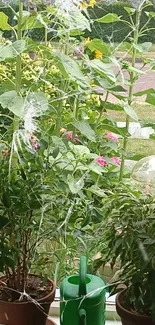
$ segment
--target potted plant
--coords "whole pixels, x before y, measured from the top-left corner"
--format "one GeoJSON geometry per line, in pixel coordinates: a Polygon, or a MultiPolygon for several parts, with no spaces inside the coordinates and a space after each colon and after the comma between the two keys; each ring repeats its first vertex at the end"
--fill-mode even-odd
{"type": "MultiPolygon", "coordinates": [[[[39,141],[34,135],[30,135],[29,145],[24,146],[21,142],[21,151],[18,147],[17,151],[10,146],[15,146],[15,142],[11,138],[10,130],[13,124],[10,124],[5,131],[5,142],[1,141],[1,158],[0,185],[0,245],[1,249],[0,258],[0,271],[6,275],[0,277],[0,322],[6,324],[45,324],[50,305],[54,299],[55,293],[55,286],[52,280],[38,277],[36,274],[30,274],[36,259],[39,261],[37,254],[38,245],[45,239],[46,227],[41,223],[46,222],[46,211],[45,207],[48,201],[45,197],[50,194],[46,168],[43,172],[42,164],[44,163],[41,149],[39,150],[39,141]]],[[[42,264],[46,263],[42,260],[42,264]]]]}
{"type": "Polygon", "coordinates": [[[104,230],[103,239],[104,246],[101,259],[103,263],[110,262],[112,268],[117,262],[120,267],[120,269],[113,281],[113,287],[110,286],[110,291],[114,293],[118,291],[117,287],[119,283],[123,283],[126,288],[117,295],[116,302],[116,309],[121,318],[123,325],[138,324],[154,324],[155,318],[155,296],[154,291],[155,263],[154,241],[155,230],[155,210],[154,199],[150,196],[143,194],[143,193],[128,186],[123,185],[118,187],[115,192],[111,193],[103,200],[104,208],[104,220],[102,226],[104,230]]]}
{"type": "Polygon", "coordinates": [[[12,30],[16,36],[16,40],[12,43],[7,44],[4,39],[1,43],[1,49],[3,46],[4,51],[2,55],[2,59],[6,64],[5,70],[8,72],[2,81],[2,85],[0,98],[1,112],[1,120],[2,126],[0,136],[0,161],[1,165],[0,174],[0,270],[1,274],[0,281],[0,323],[16,325],[27,325],[38,324],[45,325],[50,305],[55,296],[55,286],[53,281],[44,277],[38,276],[39,270],[38,268],[34,274],[34,265],[37,261],[44,265],[45,261],[38,258],[38,246],[46,238],[48,238],[47,231],[51,234],[53,230],[51,221],[49,230],[49,225],[46,221],[46,212],[49,208],[49,200],[51,180],[53,176],[49,172],[47,160],[42,149],[43,145],[39,139],[43,139],[43,128],[37,125],[35,119],[40,123],[42,114],[48,106],[46,96],[41,92],[35,92],[27,91],[22,89],[22,66],[23,62],[21,53],[25,50],[26,43],[22,38],[23,1],[19,1],[19,11],[18,13],[10,6],[18,23],[15,28],[11,26],[7,23],[7,16],[1,11],[1,22],[0,28],[3,30],[12,30]],[[6,85],[6,78],[12,84],[11,91],[6,85]],[[5,24],[1,23],[4,18],[5,24]]]}

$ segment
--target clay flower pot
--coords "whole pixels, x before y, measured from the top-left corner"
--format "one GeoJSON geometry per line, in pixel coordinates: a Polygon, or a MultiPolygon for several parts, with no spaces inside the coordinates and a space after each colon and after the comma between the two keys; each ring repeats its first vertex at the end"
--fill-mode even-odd
{"type": "Polygon", "coordinates": [[[143,316],[136,313],[133,313],[124,308],[121,304],[122,297],[124,293],[124,290],[117,294],[116,299],[116,308],[117,312],[121,319],[122,323],[122,325],[155,325],[155,324],[152,320],[151,317],[147,316],[143,316]]]}
{"type": "MultiPolygon", "coordinates": [[[[44,297],[37,300],[36,303],[28,301],[26,302],[10,302],[0,301],[0,324],[11,325],[32,325],[36,324],[37,325],[54,324],[49,321],[46,323],[47,319],[48,311],[49,313],[50,306],[54,299],[55,295],[55,286],[52,280],[49,279],[48,281],[51,286],[51,292],[47,295],[44,297]]],[[[3,276],[4,277],[0,277],[0,280],[4,281],[5,277],[3,276]]]]}

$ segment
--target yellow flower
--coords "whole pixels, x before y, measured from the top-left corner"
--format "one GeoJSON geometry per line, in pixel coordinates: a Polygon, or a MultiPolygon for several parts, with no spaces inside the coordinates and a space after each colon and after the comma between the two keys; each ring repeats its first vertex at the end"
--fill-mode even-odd
{"type": "Polygon", "coordinates": [[[93,41],[90,39],[90,37],[87,38],[85,38],[84,42],[83,40],[83,45],[86,46],[93,41]]]}
{"type": "Polygon", "coordinates": [[[96,0],[90,0],[89,4],[90,6],[90,7],[94,8],[95,3],[96,5],[96,0]]]}
{"type": "Polygon", "coordinates": [[[86,9],[88,6],[87,2],[85,0],[83,3],[82,1],[79,5],[80,8],[82,9],[86,9]]]}
{"type": "Polygon", "coordinates": [[[95,58],[99,59],[102,58],[102,52],[98,50],[95,50],[95,58]]]}
{"type": "Polygon", "coordinates": [[[63,134],[67,132],[67,129],[63,128],[61,128],[60,131],[61,134],[63,134]]]}

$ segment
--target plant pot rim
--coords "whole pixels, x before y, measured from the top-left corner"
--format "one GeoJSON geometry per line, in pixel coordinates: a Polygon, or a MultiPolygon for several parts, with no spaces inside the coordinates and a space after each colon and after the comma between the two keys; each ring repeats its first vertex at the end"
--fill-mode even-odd
{"type": "MultiPolygon", "coordinates": [[[[55,285],[53,281],[54,280],[52,280],[48,278],[47,281],[48,283],[49,281],[51,285],[52,283],[52,290],[47,295],[42,297],[42,298],[37,299],[33,299],[36,300],[38,302],[45,302],[50,300],[48,299],[52,296],[53,296],[53,300],[54,300],[55,294],[55,289],[56,291],[55,285]]],[[[10,303],[11,304],[18,305],[32,303],[32,301],[11,302],[0,300],[0,303],[6,304],[10,303]]],[[[28,275],[33,276],[39,277],[39,274],[30,273],[30,274],[28,275]]],[[[0,276],[0,281],[6,278],[6,277],[7,276],[4,275],[0,276]]]]}
{"type": "Polygon", "coordinates": [[[120,302],[120,298],[124,293],[127,289],[124,289],[120,291],[116,296],[116,309],[120,317],[121,317],[120,313],[119,312],[120,309],[123,313],[124,315],[125,313],[128,314],[132,319],[135,318],[133,319],[138,318],[144,320],[142,321],[147,320],[145,321],[150,320],[151,320],[151,317],[146,315],[142,315],[135,312],[135,313],[130,311],[122,306],[120,302]]]}

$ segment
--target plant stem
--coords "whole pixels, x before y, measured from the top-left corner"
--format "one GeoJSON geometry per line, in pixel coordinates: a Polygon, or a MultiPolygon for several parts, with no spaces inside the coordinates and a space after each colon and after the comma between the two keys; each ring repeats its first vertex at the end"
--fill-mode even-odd
{"type": "MultiPolygon", "coordinates": [[[[21,56],[22,55],[18,54],[16,60],[16,90],[19,95],[20,95],[21,83],[21,56]]],[[[23,4],[20,0],[19,2],[19,10],[18,25],[17,36],[19,41],[22,40],[22,24],[23,8],[23,4]]]]}
{"type": "MultiPolygon", "coordinates": [[[[141,11],[136,10],[136,20],[134,28],[134,32],[133,41],[134,44],[132,54],[132,66],[134,69],[136,60],[136,55],[137,51],[135,45],[139,44],[138,43],[139,34],[139,30],[141,11]]],[[[129,124],[130,118],[128,114],[126,117],[126,124],[125,126],[127,131],[125,135],[123,140],[122,155],[120,170],[119,180],[122,181],[123,177],[124,169],[125,159],[127,148],[128,137],[129,129],[129,124]]],[[[133,92],[133,88],[135,81],[135,72],[131,71],[130,74],[130,83],[129,90],[128,103],[126,104],[130,105],[132,104],[133,92]]]]}
{"type": "Polygon", "coordinates": [[[104,111],[108,98],[109,94],[109,91],[107,91],[104,103],[101,110],[95,125],[94,130],[96,130],[100,121],[102,117],[102,115],[104,111]]]}
{"type": "MultiPolygon", "coordinates": [[[[21,56],[19,53],[16,58],[16,77],[15,88],[18,95],[20,96],[21,84],[21,56]]],[[[20,0],[19,2],[19,10],[18,23],[17,36],[17,40],[22,40],[22,22],[23,8],[23,4],[20,0]]],[[[13,133],[17,131],[19,128],[19,118],[15,115],[14,114],[13,125],[13,133]]],[[[12,166],[15,171],[16,168],[17,160],[17,156],[14,152],[12,159],[12,166]]]]}
{"type": "MultiPolygon", "coordinates": [[[[78,95],[75,99],[74,109],[73,116],[74,121],[76,121],[78,117],[79,102],[79,97],[78,95]]],[[[73,128],[72,140],[74,143],[76,132],[76,127],[73,128]]]]}
{"type": "MultiPolygon", "coordinates": [[[[65,82],[62,80],[61,79],[60,86],[60,90],[59,95],[60,93],[60,97],[57,113],[56,124],[55,131],[56,129],[56,134],[59,138],[61,125],[62,120],[63,106],[63,102],[62,93],[66,94],[65,93],[67,92],[67,88],[68,88],[69,81],[66,80],[65,82]]],[[[65,36],[65,43],[64,54],[67,55],[68,55],[69,51],[70,35],[70,34],[68,31],[65,36]]]]}
{"type": "MultiPolygon", "coordinates": [[[[46,56],[44,53],[43,57],[43,61],[45,62],[43,70],[43,77],[45,81],[46,75],[46,71],[47,65],[46,60],[46,56]]],[[[48,42],[48,30],[45,26],[45,32],[44,36],[45,40],[45,45],[47,48],[48,42]]],[[[43,85],[43,91],[45,94],[46,88],[46,82],[44,82],[43,85]]]]}

